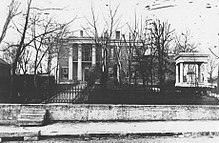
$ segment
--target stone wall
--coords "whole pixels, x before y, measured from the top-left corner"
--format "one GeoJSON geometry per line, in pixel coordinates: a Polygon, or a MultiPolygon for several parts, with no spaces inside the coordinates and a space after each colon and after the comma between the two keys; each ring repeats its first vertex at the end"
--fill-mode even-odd
{"type": "Polygon", "coordinates": [[[0,104],[0,125],[3,124],[16,124],[19,113],[20,115],[20,111],[23,107],[25,110],[25,108],[29,109],[34,108],[32,109],[40,108],[44,108],[44,105],[30,105],[14,104],[0,104]]]}
{"type": "Polygon", "coordinates": [[[114,105],[88,104],[38,104],[32,105],[10,104],[0,104],[0,124],[16,124],[17,117],[19,114],[21,109],[24,108],[28,109],[33,108],[42,108],[48,110],[48,117],[50,121],[135,121],[168,120],[166,121],[173,120],[219,120],[219,106],[195,105],[136,105],[114,105]]]}
{"type": "Polygon", "coordinates": [[[54,104],[49,104],[45,106],[49,112],[50,119],[55,121],[60,120],[67,120],[92,121],[97,121],[99,120],[104,121],[115,120],[113,121],[124,120],[128,121],[147,120],[215,120],[219,119],[219,106],[193,105],[187,105],[189,106],[181,105],[143,105],[104,105],[98,104],[100,105],[94,104],[89,105],[87,104],[78,104],[74,105],[68,104],[64,105],[54,104]]]}

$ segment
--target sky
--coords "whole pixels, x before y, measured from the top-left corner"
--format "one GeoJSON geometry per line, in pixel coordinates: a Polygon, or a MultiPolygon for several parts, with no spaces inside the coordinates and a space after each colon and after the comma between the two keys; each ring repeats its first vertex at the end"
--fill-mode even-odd
{"type": "MultiPolygon", "coordinates": [[[[77,30],[79,30],[87,26],[87,22],[86,18],[91,20],[91,6],[93,6],[95,13],[98,18],[98,26],[101,30],[104,19],[107,15],[110,6],[113,10],[118,6],[117,18],[121,18],[120,24],[125,27],[126,23],[133,23],[135,12],[139,21],[142,17],[142,19],[151,18],[156,18],[162,21],[168,21],[171,25],[171,29],[174,29],[176,34],[180,35],[188,30],[191,36],[191,40],[198,44],[201,51],[208,52],[208,48],[216,49],[215,46],[219,47],[219,4],[219,0],[33,0],[32,7],[36,7],[44,9],[52,7],[58,9],[63,9],[61,10],[49,10],[45,12],[50,14],[46,16],[52,17],[60,22],[67,22],[77,16],[77,20],[72,23],[70,27],[72,31],[77,31],[73,34],[77,35],[78,34],[77,30]]],[[[0,17],[0,31],[1,31],[7,14],[6,10],[10,0],[1,0],[0,9],[1,10],[0,17]]],[[[18,40],[16,32],[13,28],[10,28],[6,36],[5,41],[11,41],[18,40]]],[[[25,12],[27,4],[27,0],[19,0],[21,3],[19,11],[25,12]]],[[[126,34],[126,30],[124,27],[121,32],[126,34]]],[[[19,18],[15,18],[14,21],[19,23],[19,18]]]]}

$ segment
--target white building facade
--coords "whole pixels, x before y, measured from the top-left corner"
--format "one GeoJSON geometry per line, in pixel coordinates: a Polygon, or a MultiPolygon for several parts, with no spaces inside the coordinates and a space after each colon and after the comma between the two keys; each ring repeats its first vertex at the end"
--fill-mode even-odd
{"type": "Polygon", "coordinates": [[[207,65],[208,55],[203,53],[178,53],[180,54],[175,57],[176,63],[176,79],[175,86],[186,87],[195,87],[197,86],[206,87],[210,84],[208,84],[207,75],[207,65]]]}

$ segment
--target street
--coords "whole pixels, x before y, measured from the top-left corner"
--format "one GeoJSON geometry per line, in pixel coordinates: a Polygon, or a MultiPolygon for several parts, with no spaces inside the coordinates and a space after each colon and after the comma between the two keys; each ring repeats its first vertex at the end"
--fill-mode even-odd
{"type": "MultiPolygon", "coordinates": [[[[183,135],[171,136],[154,136],[134,135],[120,136],[114,135],[116,136],[112,136],[86,137],[70,137],[72,136],[66,137],[59,137],[47,138],[43,138],[38,141],[21,141],[18,143],[138,143],[136,142],[141,143],[218,143],[219,141],[219,136],[205,135],[203,136],[199,135],[181,136],[183,135]]],[[[5,141],[5,143],[16,143],[19,141],[5,141]]]]}

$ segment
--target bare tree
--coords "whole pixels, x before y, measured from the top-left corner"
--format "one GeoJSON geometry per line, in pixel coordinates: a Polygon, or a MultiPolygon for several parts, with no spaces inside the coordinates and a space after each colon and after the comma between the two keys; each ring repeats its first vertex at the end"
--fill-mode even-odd
{"type": "MultiPolygon", "coordinates": [[[[25,49],[29,47],[33,47],[37,52],[37,56],[35,57],[39,58],[39,62],[35,60],[35,70],[39,66],[41,61],[48,51],[49,48],[47,48],[43,47],[45,44],[45,40],[48,36],[48,35],[57,31],[62,27],[63,27],[72,22],[70,22],[60,25],[59,25],[50,19],[47,21],[41,17],[43,13],[41,12],[37,12],[34,7],[32,11],[31,4],[32,0],[29,0],[28,2],[28,6],[26,14],[24,14],[25,16],[25,23],[23,24],[18,24],[22,27],[18,27],[16,24],[14,25],[19,33],[20,33],[21,37],[20,43],[18,44],[18,48],[16,52],[16,57],[13,66],[13,73],[16,74],[17,62],[19,58],[25,50],[25,49]],[[45,51],[41,57],[37,57],[40,51],[41,52],[44,51],[44,48],[46,49],[45,51]],[[31,9],[33,14],[31,15],[30,13],[31,9]],[[23,26],[24,24],[24,28],[23,26]]],[[[36,73],[37,69],[33,72],[36,73]]]]}
{"type": "Polygon", "coordinates": [[[209,58],[209,64],[208,73],[210,77],[209,78],[210,83],[214,82],[213,81],[213,73],[218,66],[219,65],[218,60],[219,59],[215,58],[211,57],[213,58],[209,58]]]}
{"type": "MultiPolygon", "coordinates": [[[[217,93],[219,93],[219,78],[218,77],[219,77],[219,64],[217,64],[217,67],[218,67],[218,72],[217,72],[217,93]]],[[[214,51],[210,47],[209,50],[214,56],[218,60],[219,58],[218,54],[216,54],[216,52],[214,51]]],[[[213,61],[210,61],[210,69],[212,68],[213,69],[217,68],[213,66],[213,67],[211,67],[212,65],[214,65],[214,62],[213,61]],[[213,62],[212,64],[211,62],[213,62]]],[[[215,48],[219,48],[217,46],[214,46],[215,48]]],[[[210,72],[210,76],[212,76],[211,72],[210,72]]],[[[212,77],[209,78],[212,80],[212,77]]],[[[213,70],[212,73],[213,73],[213,70]]],[[[212,58],[213,59],[213,58],[212,58]]],[[[211,70],[210,70],[211,71],[211,70]]]]}
{"type": "MultiPolygon", "coordinates": [[[[46,19],[41,19],[41,15],[39,11],[38,13],[37,10],[31,8],[31,6],[32,0],[28,0],[27,5],[27,10],[25,15],[24,13],[24,24],[20,24],[18,23],[14,24],[15,27],[18,33],[21,35],[19,43],[17,46],[15,53],[15,57],[13,62],[12,71],[11,86],[12,84],[12,92],[17,92],[13,90],[15,86],[14,83],[14,78],[20,66],[22,65],[18,63],[23,60],[23,58],[27,56],[28,57],[26,52],[28,48],[34,48],[36,52],[31,54],[37,54],[35,55],[34,66],[34,76],[35,78],[37,73],[38,67],[40,72],[42,72],[43,67],[42,62],[43,58],[47,55],[49,50],[52,46],[48,46],[48,44],[46,40],[52,35],[50,34],[58,31],[64,27],[72,22],[73,21],[63,24],[58,24],[52,21],[53,20],[43,21],[46,19]]],[[[15,93],[12,93],[11,95],[11,96],[15,93]]],[[[25,69],[24,70],[26,73],[25,69]]]]}
{"type": "Polygon", "coordinates": [[[18,64],[18,73],[20,73],[24,75],[26,75],[29,71],[31,59],[32,54],[30,50],[29,49],[25,49],[20,58],[18,64]]]}
{"type": "Polygon", "coordinates": [[[9,27],[10,23],[15,16],[21,13],[17,12],[20,5],[20,3],[14,0],[11,0],[11,2],[8,9],[8,14],[4,24],[3,27],[0,38],[0,45],[6,35],[7,31],[9,27]]]}
{"type": "Polygon", "coordinates": [[[38,14],[37,12],[30,16],[30,30],[29,39],[30,39],[27,45],[27,46],[31,47],[35,50],[34,54],[35,59],[34,60],[34,73],[34,79],[35,86],[37,86],[36,81],[36,77],[37,73],[43,73],[44,71],[43,64],[45,64],[41,61],[45,61],[43,59],[47,60],[47,68],[45,69],[48,74],[50,74],[51,70],[51,63],[53,56],[56,53],[55,48],[59,39],[64,37],[59,37],[60,35],[66,27],[76,19],[76,17],[72,20],[69,22],[62,24],[60,24],[56,22],[51,18],[49,18],[45,19],[42,15],[43,14],[38,14]]]}
{"type": "Polygon", "coordinates": [[[22,33],[21,37],[20,42],[16,51],[16,55],[12,65],[12,70],[11,85],[11,92],[10,97],[11,101],[14,94],[15,91],[14,90],[15,85],[14,81],[17,67],[18,62],[20,57],[24,51],[25,49],[24,41],[25,41],[26,34],[28,26],[29,15],[30,13],[30,8],[32,0],[29,0],[27,4],[27,9],[25,18],[25,22],[23,30],[21,33],[22,33]]]}
{"type": "Polygon", "coordinates": [[[98,18],[95,14],[93,6],[91,6],[91,10],[92,18],[93,19],[89,20],[86,18],[89,26],[90,31],[88,32],[87,28],[83,28],[89,36],[90,35],[89,33],[91,33],[94,38],[94,40],[96,47],[101,47],[101,54],[102,52],[101,61],[101,76],[100,80],[102,87],[102,89],[105,89],[107,85],[108,75],[108,70],[109,66],[108,64],[109,60],[108,55],[110,47],[110,45],[112,42],[113,34],[118,26],[120,18],[116,19],[116,15],[119,7],[119,4],[113,11],[110,4],[109,7],[109,14],[106,18],[105,16],[105,23],[103,31],[99,36],[98,22],[98,18]]]}
{"type": "Polygon", "coordinates": [[[131,75],[132,77],[131,72],[131,62],[133,55],[133,50],[134,48],[133,47],[130,38],[131,40],[131,36],[129,33],[129,40],[126,39],[125,35],[122,35],[125,47],[127,48],[125,49],[127,54],[128,68],[127,72],[128,76],[128,82],[130,85],[131,81],[131,75]]]}
{"type": "Polygon", "coordinates": [[[114,72],[116,76],[117,81],[120,87],[123,82],[122,80],[124,79],[125,73],[127,73],[127,65],[128,57],[127,53],[128,54],[126,50],[127,46],[125,42],[121,39],[115,39],[117,40],[113,42],[114,45],[112,51],[113,49],[113,54],[111,51],[111,56],[113,57],[115,61],[114,70],[115,70],[114,72]]]}
{"type": "MultiPolygon", "coordinates": [[[[50,34],[46,39],[45,37],[45,45],[48,49],[47,58],[47,73],[50,74],[52,70],[55,70],[55,77],[58,77],[58,67],[60,63],[60,59],[69,54],[68,50],[67,50],[63,53],[60,51],[63,46],[63,41],[65,37],[66,37],[69,32],[68,25],[62,26],[60,24],[60,28],[59,30],[55,32],[50,34]],[[56,64],[53,68],[51,65],[52,65],[51,62],[55,57],[56,59],[56,64]]],[[[58,80],[58,78],[55,79],[58,80]]],[[[56,82],[58,82],[57,80],[56,82]]]]}
{"type": "MultiPolygon", "coordinates": [[[[60,51],[59,51],[62,46],[61,46],[65,37],[67,37],[68,34],[72,32],[72,31],[70,32],[69,28],[69,24],[73,22],[78,18],[76,16],[74,19],[67,23],[62,24],[56,23],[54,26],[59,28],[54,32],[48,35],[44,40],[44,45],[48,48],[47,59],[47,73],[50,73],[52,69],[51,64],[52,59],[55,57],[57,57],[59,59],[65,55],[60,55],[60,51]]],[[[68,54],[66,50],[66,52],[62,54],[68,54]]]]}
{"type": "MultiPolygon", "coordinates": [[[[129,31],[129,35],[128,40],[126,39],[124,35],[123,34],[124,41],[126,44],[126,51],[128,55],[128,70],[129,84],[131,83],[132,75],[131,67],[132,65],[133,59],[137,58],[136,57],[136,52],[138,48],[138,44],[140,36],[141,36],[139,30],[139,26],[137,20],[137,16],[135,12],[134,22],[134,26],[132,26],[129,24],[127,24],[130,32],[129,31]]],[[[135,69],[134,74],[135,83],[137,83],[137,78],[136,73],[137,69],[135,69]]]]}
{"type": "MultiPolygon", "coordinates": [[[[29,69],[29,65],[31,62],[31,51],[29,49],[25,49],[23,53],[20,56],[17,62],[17,66],[18,64],[16,71],[17,74],[25,74],[30,73],[29,69]]],[[[8,45],[4,45],[2,48],[3,55],[3,59],[8,63],[12,65],[15,60],[16,55],[17,51],[19,45],[18,44],[10,43],[5,43],[8,45]]]]}
{"type": "Polygon", "coordinates": [[[50,45],[45,46],[45,40],[48,40],[47,35],[49,35],[57,30],[56,26],[51,19],[47,21],[40,19],[40,16],[38,15],[33,15],[33,16],[30,21],[31,21],[31,39],[33,39],[33,41],[30,45],[35,49],[35,53],[34,68],[34,75],[36,75],[39,67],[43,65],[41,63],[43,59],[44,58],[48,51],[50,51],[50,45]],[[42,34],[42,33],[46,33],[47,34],[42,34]],[[42,35],[40,36],[38,37],[38,35],[42,35]],[[37,36],[38,38],[36,38],[37,36]]]}
{"type": "Polygon", "coordinates": [[[184,32],[186,33],[181,33],[181,35],[177,36],[175,36],[175,41],[176,45],[174,51],[175,54],[177,54],[181,52],[196,52],[198,44],[196,44],[193,42],[191,40],[190,32],[188,31],[184,32]]]}
{"type": "Polygon", "coordinates": [[[155,53],[155,49],[152,45],[152,36],[151,32],[152,26],[152,20],[150,19],[145,19],[143,23],[143,21],[141,17],[140,24],[139,23],[136,18],[137,17],[135,14],[134,27],[129,26],[130,33],[129,36],[128,45],[130,46],[127,46],[129,58],[129,82],[130,84],[131,78],[131,73],[130,69],[131,65],[134,59],[135,64],[133,65],[135,70],[134,69],[134,74],[135,84],[137,79],[137,78],[141,78],[144,86],[147,82],[147,86],[150,82],[151,85],[153,85],[153,72],[155,68],[154,63],[156,58],[155,53]]]}
{"type": "Polygon", "coordinates": [[[1,51],[3,52],[2,56],[5,61],[10,64],[12,64],[15,58],[16,50],[18,46],[17,44],[11,43],[5,43],[7,44],[2,46],[2,50],[1,51]]]}
{"type": "Polygon", "coordinates": [[[152,46],[156,49],[156,53],[158,64],[158,72],[159,86],[161,87],[164,85],[166,68],[167,67],[166,65],[168,62],[168,55],[169,45],[172,40],[171,33],[174,32],[170,30],[170,24],[166,23],[168,22],[162,22],[161,24],[160,20],[159,20],[152,22],[152,27],[151,31],[152,37],[152,46]]]}

